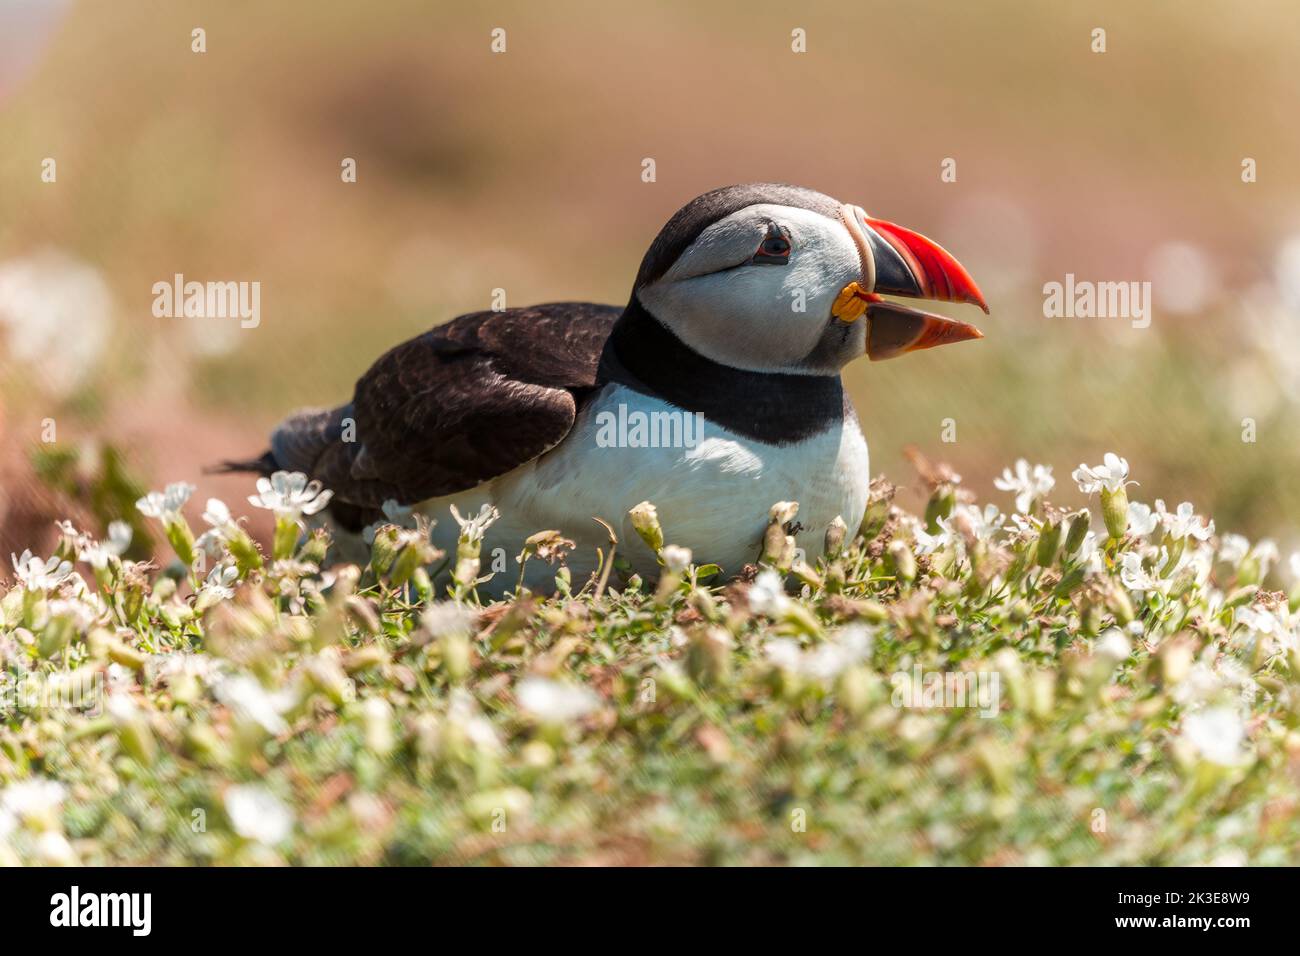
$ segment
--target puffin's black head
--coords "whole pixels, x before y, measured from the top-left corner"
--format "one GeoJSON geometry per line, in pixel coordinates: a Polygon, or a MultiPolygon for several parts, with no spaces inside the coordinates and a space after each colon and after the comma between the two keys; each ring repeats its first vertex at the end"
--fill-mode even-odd
{"type": "Polygon", "coordinates": [[[632,292],[641,305],[696,351],[722,364],[760,371],[835,372],[852,359],[867,353],[873,360],[946,343],[982,337],[973,326],[883,300],[882,294],[977,304],[988,311],[981,294],[965,269],[937,244],[900,226],[871,218],[862,210],[810,189],[782,184],[749,184],[724,187],[700,196],[678,211],[659,233],[643,259],[632,292]]]}

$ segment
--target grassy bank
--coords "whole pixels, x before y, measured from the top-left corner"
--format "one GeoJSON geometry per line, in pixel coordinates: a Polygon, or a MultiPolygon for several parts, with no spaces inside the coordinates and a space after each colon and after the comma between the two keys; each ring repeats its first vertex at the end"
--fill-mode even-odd
{"type": "Polygon", "coordinates": [[[127,561],[123,528],[100,543],[68,525],[52,558],[17,556],[13,585],[0,600],[0,860],[25,863],[781,863],[1163,864],[1300,862],[1300,670],[1294,621],[1271,548],[1218,533],[1201,517],[1124,501],[1127,468],[1111,462],[1075,473],[1093,512],[1061,513],[1044,502],[1046,475],[1006,475],[1008,514],[976,505],[940,471],[924,517],[904,513],[880,481],[860,533],[797,528],[793,507],[779,504],[750,569],[728,581],[668,544],[660,582],[624,579],[616,555],[674,539],[647,507],[634,517],[640,534],[618,542],[606,579],[568,580],[563,537],[543,534],[526,547],[526,560],[554,562],[558,593],[480,606],[472,592],[485,513],[464,524],[457,555],[436,555],[409,517],[378,530],[371,565],[328,567],[326,534],[297,537],[297,522],[319,502],[314,489],[283,486],[259,494],[281,529],[265,554],[217,502],[208,502],[198,542],[181,512],[189,492],[181,486],[142,502],[142,512],[165,529],[173,551],[152,564],[127,561]],[[461,584],[435,595],[426,571],[447,563],[461,584]],[[810,566],[799,558],[815,534],[834,556],[810,566]]]}

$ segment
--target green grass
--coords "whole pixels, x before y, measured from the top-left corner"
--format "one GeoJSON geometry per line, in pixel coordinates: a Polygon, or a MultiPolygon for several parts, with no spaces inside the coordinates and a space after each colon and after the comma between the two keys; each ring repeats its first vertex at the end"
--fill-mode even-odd
{"type": "MultiPolygon", "coordinates": [[[[55,580],[18,582],[0,602],[0,861],[31,863],[153,864],[696,863],[725,864],[1282,864],[1299,862],[1300,672],[1292,608],[1272,584],[1265,552],[1241,553],[1240,542],[1177,540],[1172,526],[1113,538],[1087,515],[1063,516],[1036,501],[1023,529],[986,532],[952,486],[937,486],[924,521],[902,512],[878,482],[864,527],[813,568],[796,561],[781,512],[766,537],[766,568],[726,582],[669,547],[661,553],[672,570],[658,583],[624,579],[615,559],[607,582],[570,580],[557,564],[557,593],[481,605],[465,584],[435,589],[428,572],[449,563],[462,583],[473,577],[478,543],[464,535],[455,557],[436,556],[420,531],[383,531],[371,566],[319,569],[327,538],[279,535],[278,554],[263,554],[231,523],[214,549],[231,594],[214,589],[178,560],[161,570],[113,557],[55,580]],[[988,693],[972,706],[932,707],[903,693],[913,674],[971,675],[988,693]],[[1155,579],[1152,591],[1134,590],[1140,572],[1155,579]]],[[[167,518],[169,541],[186,557],[194,542],[183,519],[167,518]]],[[[73,560],[90,541],[66,532],[57,556],[73,560]]],[[[620,541],[618,554],[649,545],[620,541]]]]}

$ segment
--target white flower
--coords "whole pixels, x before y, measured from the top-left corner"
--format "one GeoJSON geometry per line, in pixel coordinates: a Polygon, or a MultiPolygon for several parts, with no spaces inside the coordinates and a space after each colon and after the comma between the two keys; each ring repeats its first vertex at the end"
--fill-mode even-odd
{"type": "Polygon", "coordinates": [[[125,692],[109,693],[105,706],[105,709],[109,716],[122,723],[129,722],[138,716],[141,712],[140,708],[130,694],[125,692]]]}
{"type": "Polygon", "coordinates": [[[596,710],[600,705],[600,697],[587,688],[536,676],[528,676],[521,680],[515,689],[515,697],[521,709],[545,723],[568,723],[579,719],[596,710]]]}
{"type": "Polygon", "coordinates": [[[921,555],[929,555],[947,546],[952,540],[952,533],[941,525],[941,532],[936,535],[929,534],[924,528],[918,527],[914,532],[917,553],[921,555]]]}
{"type": "Polygon", "coordinates": [[[133,537],[133,532],[131,527],[127,522],[117,520],[110,522],[107,530],[108,540],[103,544],[115,555],[120,555],[125,552],[130,545],[133,537]]]}
{"type": "Polygon", "coordinates": [[[1250,545],[1248,539],[1238,534],[1229,533],[1223,535],[1221,539],[1219,553],[1220,560],[1234,566],[1238,565],[1249,553],[1250,545]]]}
{"type": "Polygon", "coordinates": [[[1071,474],[1082,493],[1091,494],[1104,490],[1112,493],[1133,482],[1128,481],[1129,467],[1127,461],[1111,452],[1104,454],[1104,464],[1097,466],[1089,466],[1082,464],[1071,474]]]}
{"type": "Polygon", "coordinates": [[[206,523],[215,529],[223,529],[235,523],[229,508],[223,500],[216,498],[209,498],[206,503],[202,518],[206,523]]]}
{"type": "MultiPolygon", "coordinates": [[[[1238,569],[1248,558],[1254,560],[1260,581],[1267,576],[1272,566],[1280,557],[1277,545],[1271,539],[1262,539],[1252,547],[1245,537],[1235,534],[1226,534],[1221,537],[1218,556],[1220,560],[1238,569]]],[[[1300,554],[1292,555],[1290,562],[1293,575],[1300,576],[1300,554]]]]}
{"type": "Polygon", "coordinates": [[[1154,512],[1150,506],[1140,502],[1130,502],[1128,508],[1128,531],[1136,537],[1145,537],[1153,532],[1159,523],[1160,519],[1159,515],[1154,512]]]}
{"type": "Polygon", "coordinates": [[[1085,566],[1088,573],[1093,574],[1100,574],[1104,568],[1103,558],[1098,545],[1098,537],[1095,532],[1087,531],[1076,556],[1077,561],[1085,566]]]}
{"type": "Polygon", "coordinates": [[[79,862],[76,852],[64,834],[53,830],[48,830],[41,833],[36,842],[35,849],[36,859],[41,865],[52,866],[76,866],[79,862]]]}
{"type": "Polygon", "coordinates": [[[205,594],[220,600],[228,600],[234,596],[235,588],[239,578],[239,569],[233,565],[217,565],[211,570],[200,589],[200,595],[205,594]]]}
{"type": "Polygon", "coordinates": [[[1187,715],[1183,721],[1181,734],[1201,757],[1212,763],[1224,766],[1234,766],[1240,763],[1245,755],[1242,749],[1245,732],[1242,720],[1236,708],[1221,706],[1206,709],[1187,715]]]}
{"type": "Polygon", "coordinates": [[[793,673],[797,673],[801,670],[802,652],[798,642],[790,638],[781,637],[768,640],[764,645],[764,655],[779,669],[793,673]]]}
{"type": "Polygon", "coordinates": [[[1211,549],[1203,546],[1183,553],[1172,576],[1176,576],[1190,567],[1192,571],[1191,581],[1200,587],[1204,587],[1208,582],[1213,566],[1211,549]]]}
{"type": "Polygon", "coordinates": [[[463,541],[474,543],[480,542],[489,528],[500,518],[500,512],[494,505],[484,503],[477,514],[469,518],[462,517],[455,505],[450,505],[450,510],[460,529],[459,537],[463,541]]]}
{"type": "Polygon", "coordinates": [[[502,745],[493,725],[480,711],[474,697],[462,687],[455,687],[450,696],[447,717],[448,723],[476,748],[485,752],[492,753],[502,750],[502,745]]]}
{"type": "Polygon", "coordinates": [[[241,531],[225,502],[216,498],[208,498],[205,509],[201,517],[210,527],[197,538],[196,546],[215,558],[222,553],[222,545],[227,544],[241,531]]]}
{"type": "Polygon", "coordinates": [[[414,507],[400,505],[395,499],[386,499],[380,507],[384,518],[374,522],[363,529],[362,535],[363,541],[367,544],[373,544],[376,531],[387,524],[391,524],[401,528],[410,528],[418,524],[412,520],[414,513],[414,507]]]}
{"type": "Polygon", "coordinates": [[[1001,527],[1006,519],[996,506],[990,503],[982,511],[975,505],[958,505],[948,518],[940,521],[941,527],[960,532],[964,535],[982,541],[990,540],[1001,527]]]}
{"type": "Polygon", "coordinates": [[[1038,464],[1031,467],[1024,458],[1016,460],[1014,475],[1010,468],[1004,469],[1002,476],[994,479],[994,486],[1000,490],[1014,492],[1016,496],[1015,502],[1017,510],[1024,514],[1028,514],[1036,500],[1045,496],[1055,485],[1051,467],[1038,464]]]}
{"type": "Polygon", "coordinates": [[[333,491],[324,490],[320,481],[310,480],[305,474],[298,472],[277,471],[268,478],[262,477],[257,480],[258,495],[248,496],[249,503],[256,507],[273,511],[278,517],[297,521],[304,515],[313,515],[325,508],[332,497],[333,491]]]}
{"type": "Polygon", "coordinates": [[[911,526],[911,531],[917,553],[923,555],[928,555],[945,548],[953,542],[953,532],[944,520],[939,522],[939,532],[933,535],[928,532],[922,522],[908,515],[911,526]]]}
{"type": "Polygon", "coordinates": [[[238,530],[238,526],[225,502],[216,498],[208,498],[202,518],[210,527],[213,534],[224,540],[231,534],[238,530]]]}
{"type": "Polygon", "coordinates": [[[1131,652],[1131,645],[1128,639],[1118,627],[1112,627],[1105,630],[1100,636],[1095,649],[1098,656],[1113,662],[1117,662],[1127,659],[1131,652]]]}
{"type": "Polygon", "coordinates": [[[1213,534],[1214,528],[1213,520],[1205,524],[1195,515],[1193,505],[1189,502],[1182,502],[1174,513],[1167,511],[1163,500],[1157,499],[1155,509],[1166,532],[1173,539],[1178,540],[1190,536],[1200,541],[1206,541],[1213,534]]]}
{"type": "Polygon", "coordinates": [[[769,568],[761,572],[750,587],[748,593],[748,604],[750,612],[776,618],[784,615],[790,607],[790,600],[785,592],[784,582],[780,574],[769,568]]]}
{"type": "Polygon", "coordinates": [[[1250,631],[1265,635],[1280,635],[1286,632],[1286,626],[1274,613],[1261,608],[1250,606],[1244,606],[1234,609],[1234,622],[1242,625],[1250,631]]]}
{"type": "Polygon", "coordinates": [[[19,820],[37,820],[57,813],[66,795],[66,789],[61,783],[43,778],[34,778],[14,783],[0,791],[0,807],[19,820]]]}
{"type": "Polygon", "coordinates": [[[156,657],[158,676],[169,682],[176,681],[184,677],[191,677],[207,681],[216,674],[219,665],[212,657],[205,653],[171,652],[156,657]]]}
{"type": "Polygon", "coordinates": [[[112,557],[120,557],[130,545],[133,534],[131,526],[124,521],[112,521],[108,528],[108,537],[106,541],[96,542],[88,534],[80,537],[77,557],[98,569],[104,568],[112,557]]]}
{"type": "Polygon", "coordinates": [[[224,804],[233,829],[241,836],[267,846],[274,846],[290,836],[294,822],[292,811],[277,797],[262,785],[231,785],[224,794],[224,804]]]}
{"type": "Polygon", "coordinates": [[[297,700],[297,695],[291,687],[275,692],[267,691],[258,680],[246,675],[240,674],[224,678],[215,685],[214,692],[219,701],[226,706],[240,718],[257,724],[274,736],[286,731],[288,727],[282,715],[290,710],[297,700]]]}
{"type": "Polygon", "coordinates": [[[50,601],[49,608],[51,619],[65,618],[70,620],[80,633],[84,633],[92,626],[101,610],[102,606],[98,608],[89,604],[83,600],[71,600],[58,599],[50,601]]]}
{"type": "Polygon", "coordinates": [[[1040,531],[1041,523],[1032,518],[1019,513],[1013,513],[1009,517],[1012,526],[1014,526],[1014,534],[1022,538],[1031,538],[1040,531]]]}
{"type": "Polygon", "coordinates": [[[804,652],[796,640],[788,638],[772,638],[766,641],[763,648],[764,654],[773,665],[784,671],[828,684],[832,682],[846,669],[868,658],[873,644],[872,636],[866,628],[859,625],[846,628],[827,640],[804,652]]]}
{"type": "Polygon", "coordinates": [[[692,553],[690,549],[673,545],[666,545],[661,552],[661,556],[668,571],[675,574],[681,574],[685,572],[692,560],[692,553]]]}
{"type": "Polygon", "coordinates": [[[464,606],[451,601],[443,601],[430,604],[422,615],[421,622],[425,631],[435,639],[446,637],[468,637],[472,630],[473,614],[464,606]]]}
{"type": "Polygon", "coordinates": [[[33,555],[30,550],[25,550],[21,557],[10,554],[17,580],[29,591],[47,591],[58,586],[68,580],[73,571],[73,565],[69,562],[53,556],[44,560],[33,555]]]}
{"type": "Polygon", "coordinates": [[[147,495],[137,500],[136,507],[144,516],[161,520],[165,524],[177,523],[180,519],[180,510],[196,490],[194,485],[184,482],[169,483],[163,492],[150,491],[147,495]]]}
{"type": "Polygon", "coordinates": [[[1132,550],[1124,553],[1121,559],[1121,580],[1125,587],[1135,592],[1163,591],[1166,586],[1164,582],[1143,567],[1142,555],[1132,550]]]}
{"type": "Polygon", "coordinates": [[[847,627],[803,656],[802,669],[807,676],[828,683],[832,681],[845,670],[869,657],[873,644],[872,634],[861,624],[847,627]]]}
{"type": "Polygon", "coordinates": [[[1258,562],[1260,579],[1266,578],[1272,566],[1279,558],[1279,553],[1276,543],[1269,539],[1261,539],[1251,551],[1251,555],[1258,562]]]}

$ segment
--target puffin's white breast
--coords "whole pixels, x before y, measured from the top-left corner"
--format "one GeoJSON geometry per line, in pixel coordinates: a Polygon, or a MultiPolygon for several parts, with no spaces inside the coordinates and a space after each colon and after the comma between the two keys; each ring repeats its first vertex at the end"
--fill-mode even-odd
{"type": "MultiPolygon", "coordinates": [[[[440,547],[454,549],[457,528],[447,509],[453,502],[463,514],[491,502],[503,515],[484,540],[483,571],[506,560],[509,568],[486,588],[490,592],[513,587],[519,574],[514,559],[526,537],[540,530],[556,529],[579,543],[569,562],[575,586],[598,564],[594,548],[608,549],[608,536],[592,516],[607,521],[619,533],[619,552],[643,575],[654,576],[655,558],[637,536],[626,513],[646,499],[656,506],[667,543],[690,547],[697,563],[714,562],[733,573],[757,557],[771,505],[779,501],[799,501],[800,543],[811,560],[821,553],[824,530],[839,515],[854,530],[862,519],[870,483],[867,445],[855,421],[850,418],[811,438],[784,446],[770,445],[739,435],[664,402],[619,385],[608,385],[588,404],[563,442],[544,456],[475,489],[424,503],[420,508],[439,520],[433,538],[440,547]]],[[[538,562],[529,563],[529,580],[543,584],[554,572],[538,562]]]]}

